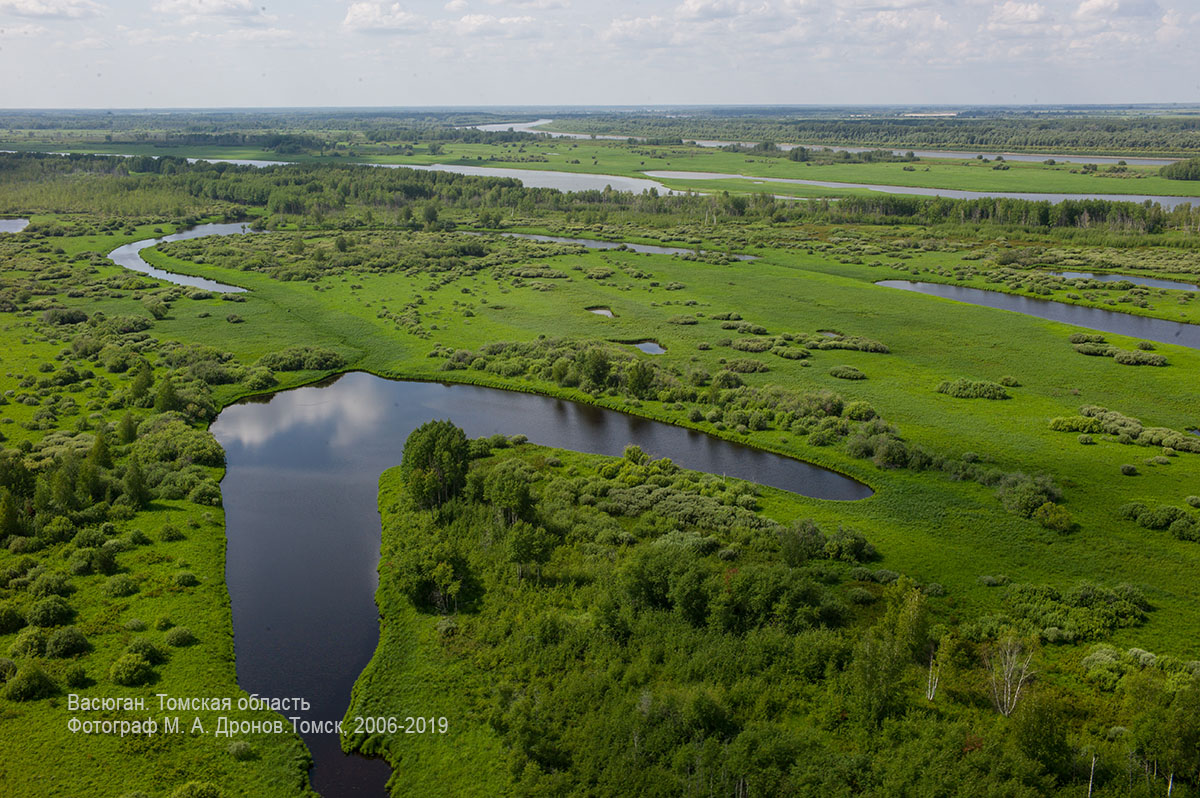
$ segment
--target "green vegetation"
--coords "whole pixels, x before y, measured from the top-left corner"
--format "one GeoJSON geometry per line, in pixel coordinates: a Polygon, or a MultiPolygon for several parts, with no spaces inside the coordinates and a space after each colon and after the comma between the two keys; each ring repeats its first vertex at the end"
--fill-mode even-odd
{"type": "Polygon", "coordinates": [[[1099,794],[1195,792],[1197,769],[1170,740],[1188,738],[1200,628],[1195,487],[1200,476],[1194,384],[1200,353],[878,287],[876,280],[918,276],[1187,321],[1196,311],[1184,292],[1054,281],[1042,268],[1082,266],[1196,279],[1195,213],[1123,204],[980,203],[890,198],[792,204],[737,196],[658,197],[523,189],[513,181],[336,165],[247,168],[151,158],[0,156],[0,213],[30,215],[28,229],[0,237],[0,737],[0,782],[38,795],[36,774],[52,767],[64,792],[139,790],[161,796],[211,783],[227,794],[302,794],[308,760],[291,735],[249,735],[243,747],[207,736],[139,741],[65,734],[65,696],[241,695],[235,684],[219,484],[225,456],[205,427],[233,400],[358,368],[389,377],[476,383],[573,399],[680,425],[823,465],[867,482],[877,493],[863,502],[828,502],[685,472],[632,451],[620,461],[466,439],[445,422],[427,425],[382,484],[381,649],[355,691],[357,708],[406,707],[448,717],[451,731],[439,738],[366,735],[346,742],[400,760],[419,784],[442,772],[446,792],[615,792],[619,776],[649,791],[932,792],[978,783],[1001,795],[1080,793],[1094,750],[1099,794]],[[266,231],[161,244],[144,253],[154,265],[247,288],[230,296],[173,286],[117,268],[104,256],[116,246],[216,218],[266,231]],[[509,238],[500,231],[663,243],[689,254],[653,255],[509,238]],[[993,704],[991,675],[1033,653],[1037,675],[1020,702],[993,704]],[[1127,368],[1116,355],[1164,362],[1163,368],[1127,368]],[[628,343],[649,340],[667,351],[648,357],[628,343]],[[927,641],[938,643],[932,702],[927,641]],[[1111,357],[1081,357],[1079,346],[1114,350],[1111,357]]]}

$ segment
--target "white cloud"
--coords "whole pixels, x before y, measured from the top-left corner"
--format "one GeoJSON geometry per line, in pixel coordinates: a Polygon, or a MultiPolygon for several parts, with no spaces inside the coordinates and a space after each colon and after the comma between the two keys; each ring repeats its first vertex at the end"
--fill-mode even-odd
{"type": "Polygon", "coordinates": [[[520,16],[500,17],[483,14],[468,14],[450,23],[453,30],[461,35],[484,36],[491,35],[506,38],[518,38],[536,35],[538,20],[528,15],[520,16]]]}
{"type": "Polygon", "coordinates": [[[154,10],[164,13],[176,13],[191,16],[223,16],[230,17],[256,15],[262,12],[251,0],[160,0],[153,5],[154,10]]]}
{"type": "Polygon", "coordinates": [[[29,38],[40,36],[50,32],[43,26],[30,23],[25,23],[18,25],[11,25],[0,28],[0,37],[29,38]]]}
{"type": "Polygon", "coordinates": [[[466,0],[451,0],[444,5],[445,10],[455,13],[461,13],[467,9],[468,5],[466,0]]]}
{"type": "Polygon", "coordinates": [[[989,27],[996,25],[1002,26],[1031,24],[1043,21],[1047,16],[1045,7],[1035,2],[1026,3],[1013,0],[1008,1],[994,8],[989,19],[989,27]]]}
{"type": "Polygon", "coordinates": [[[104,12],[106,8],[93,0],[0,0],[0,11],[5,11],[18,16],[42,18],[77,19],[96,16],[104,12]]]}
{"type": "Polygon", "coordinates": [[[1075,12],[1075,18],[1083,20],[1105,20],[1115,15],[1119,8],[1119,0],[1083,0],[1075,12]]]}
{"type": "Polygon", "coordinates": [[[400,3],[356,2],[350,5],[342,24],[346,29],[367,33],[414,33],[424,29],[426,25],[424,18],[404,10],[400,3]]]}

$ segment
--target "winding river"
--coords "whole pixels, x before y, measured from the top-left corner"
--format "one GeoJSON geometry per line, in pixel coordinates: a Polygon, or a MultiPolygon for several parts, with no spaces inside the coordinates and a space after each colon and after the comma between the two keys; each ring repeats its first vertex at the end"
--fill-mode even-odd
{"type": "Polygon", "coordinates": [[[884,280],[874,284],[881,286],[916,292],[972,304],[1010,311],[1096,330],[1200,350],[1200,325],[1183,323],[993,291],[957,285],[903,280],[884,280]]]}
{"type": "MultiPolygon", "coordinates": [[[[979,157],[991,159],[1001,155],[1005,160],[1027,162],[1041,162],[1048,160],[1064,163],[1110,165],[1116,165],[1123,162],[1129,165],[1164,165],[1176,162],[1179,158],[1149,158],[1139,157],[1014,153],[998,151],[915,150],[908,148],[890,150],[885,147],[859,147],[811,144],[803,145],[779,142],[778,149],[787,151],[803,146],[817,150],[826,149],[837,152],[857,153],[886,150],[898,155],[911,152],[919,158],[973,159],[979,157]]],[[[553,119],[540,119],[530,122],[499,123],[471,126],[482,131],[502,132],[509,131],[543,134],[553,138],[563,138],[581,140],[606,140],[627,141],[631,138],[641,141],[644,137],[634,137],[609,134],[597,135],[543,130],[541,126],[552,124],[553,119]]],[[[701,147],[717,148],[735,145],[752,147],[761,142],[696,139],[685,139],[684,144],[691,143],[701,147]]]]}
{"type": "MultiPolygon", "coordinates": [[[[449,417],[471,436],[526,433],[534,443],[599,454],[618,455],[633,442],[654,456],[667,456],[683,467],[746,479],[824,499],[855,500],[871,496],[870,487],[835,472],[690,430],[591,406],[535,395],[474,386],[389,381],[364,373],[352,373],[321,383],[226,407],[210,428],[226,452],[227,466],[222,488],[227,534],[226,581],[230,596],[238,683],[249,694],[305,697],[313,707],[304,720],[342,720],[354,682],[370,659],[378,642],[378,613],[374,601],[381,534],[376,495],[379,474],[399,462],[407,435],[422,422],[449,417]]],[[[383,761],[343,755],[337,735],[308,733],[303,737],[313,755],[312,786],[326,796],[383,795],[391,770],[383,761]]],[[[122,265],[177,284],[197,286],[197,279],[153,269],[140,258],[140,250],[159,241],[243,232],[242,224],[201,226],[180,234],[128,244],[109,255],[122,265]]],[[[234,287],[206,281],[200,287],[228,291],[234,287]]]]}
{"type": "Polygon", "coordinates": [[[744,175],[740,174],[660,170],[644,172],[647,176],[666,180],[724,180],[737,179],[757,182],[799,185],[829,188],[854,189],[865,189],[882,193],[942,197],[957,199],[1005,198],[1056,203],[1066,200],[1085,200],[1094,199],[1118,202],[1154,202],[1169,210],[1186,203],[1200,208],[1200,197],[1182,197],[1155,195],[1113,194],[1094,193],[1084,194],[986,191],[976,191],[876,184],[853,183],[744,175]]]}

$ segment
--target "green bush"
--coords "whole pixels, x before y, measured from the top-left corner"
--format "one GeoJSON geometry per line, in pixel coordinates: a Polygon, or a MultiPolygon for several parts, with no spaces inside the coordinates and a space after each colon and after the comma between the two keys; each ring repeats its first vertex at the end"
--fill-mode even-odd
{"type": "Polygon", "coordinates": [[[91,679],[87,676],[85,668],[79,664],[75,664],[68,667],[64,673],[64,681],[69,687],[76,688],[83,688],[91,685],[91,679]]]}
{"type": "Polygon", "coordinates": [[[258,366],[274,371],[323,370],[331,370],[341,368],[346,364],[345,359],[340,355],[330,350],[311,347],[292,347],[283,350],[265,355],[257,361],[258,366]]]}
{"type": "Polygon", "coordinates": [[[109,670],[109,679],[115,683],[124,686],[138,686],[143,685],[150,681],[153,676],[153,671],[150,663],[142,656],[132,653],[124,653],[113,663],[109,670]]]}
{"type": "Polygon", "coordinates": [[[37,663],[27,663],[19,668],[15,675],[9,679],[5,685],[4,692],[5,698],[12,701],[28,701],[41,699],[54,694],[57,690],[57,686],[53,681],[41,668],[37,663]]]}
{"type": "Polygon", "coordinates": [[[122,574],[111,576],[105,584],[103,589],[105,594],[111,597],[117,598],[130,596],[138,592],[138,586],[137,582],[127,575],[122,574]]]}
{"type": "Polygon", "coordinates": [[[164,636],[164,640],[169,646],[176,647],[184,647],[192,645],[197,641],[195,637],[187,627],[176,627],[169,630],[164,636]]]}
{"type": "Polygon", "coordinates": [[[1095,442],[1092,436],[1088,434],[1082,434],[1078,436],[1078,442],[1082,445],[1094,445],[1095,442]]]}
{"type": "Polygon", "coordinates": [[[25,620],[19,612],[13,606],[7,604],[0,604],[0,635],[13,633],[19,630],[25,626],[25,620]]]}
{"type": "Polygon", "coordinates": [[[70,626],[56,630],[50,637],[46,646],[46,656],[53,658],[68,658],[85,652],[90,648],[87,639],[76,627],[70,626]]]}
{"type": "Polygon", "coordinates": [[[170,524],[165,524],[160,531],[160,539],[165,542],[172,542],[185,539],[185,535],[176,527],[170,524]]]}
{"type": "Polygon", "coordinates": [[[243,740],[239,740],[229,743],[228,751],[233,758],[238,761],[250,761],[257,758],[255,751],[249,743],[243,740]]]}
{"type": "Polygon", "coordinates": [[[844,409],[844,415],[848,418],[855,421],[869,421],[876,417],[876,412],[872,406],[867,402],[863,401],[855,401],[848,403],[844,409]]]}
{"type": "Polygon", "coordinates": [[[6,683],[17,671],[17,667],[12,659],[0,657],[0,684],[6,683]]]}
{"type": "Polygon", "coordinates": [[[1083,416],[1055,417],[1050,422],[1049,428],[1054,431],[1098,434],[1104,431],[1103,426],[1097,418],[1083,416]]]}
{"type": "Polygon", "coordinates": [[[34,627],[29,627],[19,632],[9,648],[9,655],[15,658],[29,658],[45,656],[48,635],[44,630],[34,627]]]}
{"type": "Polygon", "coordinates": [[[841,379],[852,380],[862,380],[866,379],[866,375],[858,369],[854,367],[846,365],[839,365],[830,369],[829,374],[834,377],[841,379]]]}
{"type": "Polygon", "coordinates": [[[1135,465],[1129,464],[1124,464],[1120,466],[1120,471],[1123,475],[1128,476],[1134,476],[1138,474],[1138,470],[1135,465]]]}
{"type": "Polygon", "coordinates": [[[1006,400],[1011,398],[1001,385],[991,382],[959,379],[952,382],[942,382],[936,387],[936,392],[948,395],[955,398],[970,399],[1006,400]]]}
{"type": "Polygon", "coordinates": [[[147,639],[139,637],[132,640],[126,648],[126,653],[135,655],[145,659],[150,665],[158,665],[166,662],[166,654],[160,649],[147,639]]]}
{"type": "Polygon", "coordinates": [[[27,619],[30,624],[40,627],[49,627],[58,626],[69,622],[74,615],[74,611],[62,596],[54,595],[41,600],[30,609],[27,619]]]}
{"type": "Polygon", "coordinates": [[[199,584],[199,579],[191,571],[182,571],[175,574],[173,578],[173,582],[176,586],[183,587],[193,587],[199,584]]]}
{"type": "Polygon", "coordinates": [[[64,575],[55,573],[45,573],[38,577],[29,588],[29,594],[40,599],[51,596],[65,596],[72,592],[73,588],[64,575]]]}
{"type": "Polygon", "coordinates": [[[1043,527],[1052,530],[1062,533],[1071,532],[1075,526],[1074,520],[1068,510],[1053,502],[1045,502],[1034,511],[1032,518],[1043,527]]]}
{"type": "Polygon", "coordinates": [[[1200,496],[1193,495],[1189,495],[1185,500],[1187,504],[1194,508],[1200,508],[1200,496]]]}
{"type": "Polygon", "coordinates": [[[1162,367],[1169,365],[1166,357],[1160,354],[1134,350],[1133,351],[1123,350],[1119,350],[1114,355],[1114,359],[1118,364],[1139,366],[1144,365],[1162,367]]]}

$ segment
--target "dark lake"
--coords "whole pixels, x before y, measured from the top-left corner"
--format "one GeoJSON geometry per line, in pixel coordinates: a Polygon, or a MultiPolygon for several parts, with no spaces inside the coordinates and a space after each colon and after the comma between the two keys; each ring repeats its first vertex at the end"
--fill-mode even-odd
{"type": "Polygon", "coordinates": [[[1200,325],[1188,324],[1081,306],[955,285],[901,280],[886,280],[875,283],[877,285],[928,294],[971,304],[1012,311],[1087,328],[1158,342],[1200,349],[1200,325]]]}
{"type": "MultiPolygon", "coordinates": [[[[471,386],[392,381],[354,372],[321,387],[300,388],[225,409],[211,428],[227,453],[227,471],[222,484],[228,542],[226,576],[231,602],[239,686],[252,694],[307,697],[314,708],[306,719],[342,719],[354,681],[372,656],[378,638],[378,617],[374,599],[380,543],[377,484],[380,473],[399,463],[407,434],[426,420],[449,418],[472,436],[526,434],[533,443],[617,456],[632,442],[654,456],[668,456],[683,467],[750,480],[820,498],[854,501],[872,495],[869,487],[831,471],[677,427],[580,404],[533,395],[471,386]]],[[[336,735],[311,735],[305,739],[314,756],[313,786],[325,796],[382,795],[390,771],[386,763],[342,755],[336,735]]]]}

